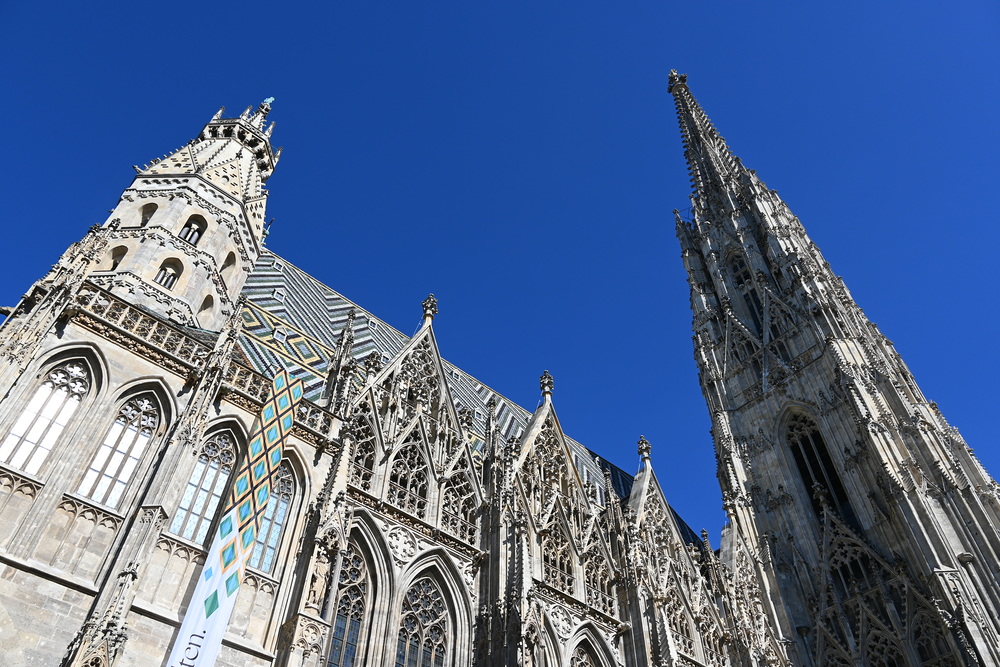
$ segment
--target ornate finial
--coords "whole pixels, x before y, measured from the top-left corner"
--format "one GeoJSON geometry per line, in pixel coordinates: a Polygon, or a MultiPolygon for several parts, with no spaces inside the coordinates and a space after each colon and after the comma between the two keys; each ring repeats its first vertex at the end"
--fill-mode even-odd
{"type": "Polygon", "coordinates": [[[438,313],[437,300],[432,292],[422,303],[423,309],[424,325],[428,324],[433,320],[435,315],[438,313]]]}
{"type": "Polygon", "coordinates": [[[369,374],[378,372],[382,367],[382,363],[381,354],[376,351],[372,351],[364,360],[365,367],[369,374]]]}
{"type": "Polygon", "coordinates": [[[687,74],[679,74],[676,69],[672,69],[669,74],[668,81],[668,92],[672,92],[675,85],[680,84],[686,84],[687,80],[687,74]]]}
{"type": "Polygon", "coordinates": [[[266,105],[270,105],[274,102],[275,98],[273,97],[268,97],[264,99],[262,104],[266,105]]]}
{"type": "Polygon", "coordinates": [[[651,446],[649,442],[645,437],[641,435],[638,441],[638,452],[640,456],[644,459],[648,459],[651,451],[651,446]]]}
{"type": "Polygon", "coordinates": [[[551,396],[554,388],[554,378],[546,369],[540,377],[540,389],[543,396],[551,396]]]}

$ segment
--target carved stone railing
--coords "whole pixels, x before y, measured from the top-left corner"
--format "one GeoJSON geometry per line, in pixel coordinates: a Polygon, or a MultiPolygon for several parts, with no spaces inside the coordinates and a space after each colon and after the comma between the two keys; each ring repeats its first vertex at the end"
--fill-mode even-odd
{"type": "Polygon", "coordinates": [[[211,351],[209,347],[199,342],[178,328],[139,309],[88,282],[82,286],[73,305],[72,317],[81,324],[108,339],[128,349],[133,350],[172,371],[184,373],[198,367],[211,351]]]}

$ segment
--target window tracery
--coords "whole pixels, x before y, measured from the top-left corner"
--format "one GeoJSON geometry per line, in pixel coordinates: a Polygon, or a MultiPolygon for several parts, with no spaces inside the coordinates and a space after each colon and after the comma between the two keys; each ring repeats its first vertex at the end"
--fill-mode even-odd
{"type": "Polygon", "coordinates": [[[590,655],[583,646],[578,646],[574,651],[571,657],[570,667],[598,667],[590,655]]]}
{"type": "Polygon", "coordinates": [[[609,615],[614,615],[615,608],[614,580],[607,562],[602,554],[592,554],[588,559],[585,565],[585,579],[587,600],[590,605],[609,615]]]}
{"type": "Polygon", "coordinates": [[[367,618],[366,600],[370,598],[370,588],[367,566],[363,557],[354,544],[349,544],[342,561],[340,574],[336,615],[334,620],[331,647],[327,667],[354,667],[359,657],[359,647],[363,638],[362,634],[367,618]]]}
{"type": "Polygon", "coordinates": [[[872,633],[869,637],[866,650],[867,664],[871,667],[906,667],[907,663],[897,645],[887,637],[881,633],[872,633]]]}
{"type": "Polygon", "coordinates": [[[169,531],[186,539],[203,544],[222,497],[236,458],[236,448],[230,433],[223,432],[213,436],[204,443],[177,510],[172,520],[169,531]]]}
{"type": "Polygon", "coordinates": [[[476,507],[474,492],[469,480],[464,474],[449,482],[444,491],[442,505],[442,525],[444,529],[468,543],[475,543],[477,530],[475,513],[476,507]]]}
{"type": "Polygon", "coordinates": [[[427,501],[428,475],[427,464],[420,450],[421,441],[418,430],[413,430],[406,440],[407,443],[399,451],[393,463],[390,474],[388,494],[387,498],[390,503],[422,519],[425,518],[427,501]]]}
{"type": "Polygon", "coordinates": [[[355,438],[355,444],[351,470],[351,483],[366,491],[371,491],[376,456],[375,443],[375,436],[371,423],[365,418],[359,415],[354,418],[353,430],[355,438]]]}
{"type": "Polygon", "coordinates": [[[545,534],[542,543],[543,577],[548,584],[564,592],[572,594],[574,579],[571,546],[567,537],[559,526],[552,526],[549,532],[545,534]]]}
{"type": "Polygon", "coordinates": [[[271,479],[271,493],[259,525],[255,547],[248,562],[249,566],[266,573],[273,571],[277,553],[283,532],[287,522],[288,514],[295,491],[294,477],[287,463],[283,461],[271,479]]]}
{"type": "Polygon", "coordinates": [[[422,578],[413,584],[406,593],[403,601],[400,626],[398,633],[395,667],[445,667],[449,642],[447,613],[444,600],[437,586],[428,578],[422,578]]]}
{"type": "Polygon", "coordinates": [[[90,464],[78,489],[78,494],[110,507],[117,507],[159,425],[160,409],[148,394],[127,401],[122,407],[90,464]]]}
{"type": "Polygon", "coordinates": [[[42,464],[90,388],[91,384],[90,374],[85,364],[78,360],[71,360],[58,365],[48,372],[0,446],[0,461],[29,474],[37,474],[42,464]]]}

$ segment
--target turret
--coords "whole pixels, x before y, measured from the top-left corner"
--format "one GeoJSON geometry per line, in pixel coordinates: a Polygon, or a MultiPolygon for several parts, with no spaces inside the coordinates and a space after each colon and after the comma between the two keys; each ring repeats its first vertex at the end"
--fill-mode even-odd
{"type": "Polygon", "coordinates": [[[263,187],[281,155],[272,150],[270,138],[275,123],[265,126],[272,98],[266,99],[254,112],[249,108],[237,118],[223,118],[221,108],[196,137],[186,145],[135,170],[137,174],[131,186],[125,190],[102,230],[107,244],[104,256],[95,264],[88,278],[102,287],[179,323],[216,331],[233,311],[233,304],[262,248],[265,235],[265,209],[267,192],[263,187]]]}

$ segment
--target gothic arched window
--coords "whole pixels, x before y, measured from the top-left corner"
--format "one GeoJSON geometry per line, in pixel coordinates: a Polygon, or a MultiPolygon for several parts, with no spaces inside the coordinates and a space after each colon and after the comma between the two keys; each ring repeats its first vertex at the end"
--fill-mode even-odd
{"type": "Polygon", "coordinates": [[[222,278],[228,284],[231,278],[236,265],[236,256],[233,252],[229,252],[225,259],[220,271],[222,278]]]}
{"type": "MultiPolygon", "coordinates": [[[[426,512],[428,484],[427,479],[428,472],[426,462],[419,449],[419,436],[416,436],[417,441],[406,445],[398,452],[390,473],[388,496],[388,502],[422,519],[425,517],[426,512]]],[[[414,430],[408,440],[413,440],[418,431],[414,430]]]]}
{"type": "Polygon", "coordinates": [[[444,529],[468,543],[474,543],[477,531],[475,514],[476,506],[474,492],[471,484],[464,474],[449,482],[444,491],[442,503],[442,525],[444,529]]]}
{"type": "Polygon", "coordinates": [[[543,576],[546,582],[553,587],[568,593],[572,594],[574,581],[573,566],[570,544],[566,536],[559,526],[552,526],[548,533],[543,537],[542,546],[543,576]]]}
{"type": "Polygon", "coordinates": [[[160,409],[151,394],[145,394],[124,402],[116,419],[108,431],[90,464],[78,489],[78,493],[99,503],[111,507],[117,507],[128,485],[132,479],[160,423],[160,409]]]}
{"type": "Polygon", "coordinates": [[[222,497],[236,458],[236,450],[232,435],[223,431],[211,437],[204,443],[177,510],[170,525],[169,531],[186,539],[203,544],[222,497]]]}
{"type": "Polygon", "coordinates": [[[199,215],[190,216],[179,234],[180,238],[188,242],[193,245],[196,245],[198,241],[203,235],[207,227],[207,223],[203,217],[199,215]]]}
{"type": "Polygon", "coordinates": [[[178,260],[171,258],[163,261],[157,273],[154,277],[153,281],[167,289],[172,289],[183,271],[183,266],[178,260]]]}
{"type": "Polygon", "coordinates": [[[830,501],[846,522],[856,527],[856,520],[845,490],[816,424],[808,417],[798,413],[792,417],[788,425],[787,439],[806,489],[817,515],[822,515],[822,503],[815,492],[826,493],[830,501]]]}
{"type": "Polygon", "coordinates": [[[147,203],[141,208],[140,215],[140,226],[145,227],[150,220],[157,209],[157,204],[153,203],[147,203]]]}
{"type": "Polygon", "coordinates": [[[359,656],[359,647],[367,617],[366,601],[370,599],[371,589],[366,563],[362,555],[353,544],[349,544],[342,561],[340,575],[336,615],[334,620],[330,654],[326,667],[354,667],[359,656]]]}
{"type": "Polygon", "coordinates": [[[449,639],[446,607],[442,596],[436,585],[428,578],[422,578],[413,584],[404,596],[398,634],[395,667],[445,667],[449,639]]]}
{"type": "Polygon", "coordinates": [[[762,336],[763,310],[763,305],[754,283],[750,270],[742,257],[736,256],[730,261],[730,269],[736,292],[741,295],[747,313],[753,322],[754,330],[758,337],[762,336]]]}
{"type": "Polygon", "coordinates": [[[247,564],[266,573],[272,573],[283,531],[286,525],[295,487],[293,475],[286,462],[283,462],[275,472],[271,480],[271,493],[261,518],[254,550],[247,564]]]}
{"type": "Polygon", "coordinates": [[[614,614],[615,609],[614,580],[605,558],[600,554],[592,554],[585,564],[585,577],[587,601],[592,606],[609,615],[614,614]]]}
{"type": "Polygon", "coordinates": [[[0,461],[29,474],[36,474],[61,433],[89,390],[91,383],[90,374],[85,364],[79,360],[70,360],[51,369],[35,392],[0,446],[0,461]]]}

